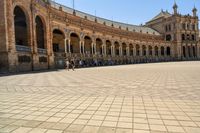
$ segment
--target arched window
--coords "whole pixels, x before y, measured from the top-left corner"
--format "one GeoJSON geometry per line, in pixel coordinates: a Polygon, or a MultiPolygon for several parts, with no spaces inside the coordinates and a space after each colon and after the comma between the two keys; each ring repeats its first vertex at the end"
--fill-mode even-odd
{"type": "Polygon", "coordinates": [[[185,39],[185,34],[182,34],[182,41],[186,40],[185,39]]]}
{"type": "Polygon", "coordinates": [[[196,40],[195,35],[192,35],[192,41],[195,41],[196,40]]]}
{"type": "Polygon", "coordinates": [[[23,10],[18,6],[16,6],[14,10],[14,20],[15,36],[15,41],[16,45],[19,45],[28,46],[28,32],[27,23],[27,19],[23,10]]]}
{"type": "Polygon", "coordinates": [[[171,41],[172,37],[171,39],[171,35],[167,34],[169,35],[166,35],[166,41],[171,41]]]}
{"type": "Polygon", "coordinates": [[[37,46],[38,48],[45,49],[45,41],[44,36],[45,38],[44,33],[44,26],[42,21],[40,17],[38,15],[35,20],[36,24],[36,32],[37,46]]]}

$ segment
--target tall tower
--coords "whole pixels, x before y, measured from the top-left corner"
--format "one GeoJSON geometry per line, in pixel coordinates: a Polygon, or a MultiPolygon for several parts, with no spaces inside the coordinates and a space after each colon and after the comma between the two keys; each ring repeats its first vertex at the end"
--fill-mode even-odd
{"type": "Polygon", "coordinates": [[[193,13],[193,17],[197,17],[197,10],[195,6],[194,7],[192,11],[193,13]]]}
{"type": "Polygon", "coordinates": [[[173,8],[174,12],[174,15],[177,15],[178,13],[177,8],[178,10],[178,7],[175,1],[173,8]]]}

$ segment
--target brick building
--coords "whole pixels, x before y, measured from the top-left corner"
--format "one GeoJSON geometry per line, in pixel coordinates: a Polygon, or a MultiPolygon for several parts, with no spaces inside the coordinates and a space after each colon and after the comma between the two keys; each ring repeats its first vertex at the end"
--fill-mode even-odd
{"type": "Polygon", "coordinates": [[[195,7],[192,11],[192,15],[182,15],[178,13],[178,7],[175,3],[173,7],[174,12],[170,13],[166,11],[162,11],[145,25],[137,26],[112,21],[87,14],[64,6],[49,0],[0,0],[0,70],[2,72],[12,72],[38,70],[56,68],[64,68],[64,63],[66,58],[75,58],[76,61],[82,60],[87,64],[94,64],[95,61],[99,65],[124,64],[132,63],[149,62],[169,61],[178,60],[196,60],[200,59],[200,50],[198,21],[197,10],[195,7]]]}

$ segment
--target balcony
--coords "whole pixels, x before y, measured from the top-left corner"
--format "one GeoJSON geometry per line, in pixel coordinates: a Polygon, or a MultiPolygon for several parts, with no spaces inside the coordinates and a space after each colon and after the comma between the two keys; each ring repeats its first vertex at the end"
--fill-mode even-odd
{"type": "Polygon", "coordinates": [[[17,45],[16,46],[16,51],[23,52],[31,52],[31,48],[29,46],[17,45]]]}
{"type": "Polygon", "coordinates": [[[47,54],[47,50],[45,49],[39,48],[37,49],[39,54],[47,54]]]}

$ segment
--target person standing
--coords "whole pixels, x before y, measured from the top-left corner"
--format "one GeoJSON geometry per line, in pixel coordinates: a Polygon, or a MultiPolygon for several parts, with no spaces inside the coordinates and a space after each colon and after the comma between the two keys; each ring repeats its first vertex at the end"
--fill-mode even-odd
{"type": "Polygon", "coordinates": [[[75,62],[74,57],[71,61],[72,70],[74,71],[75,69],[75,62]]]}

